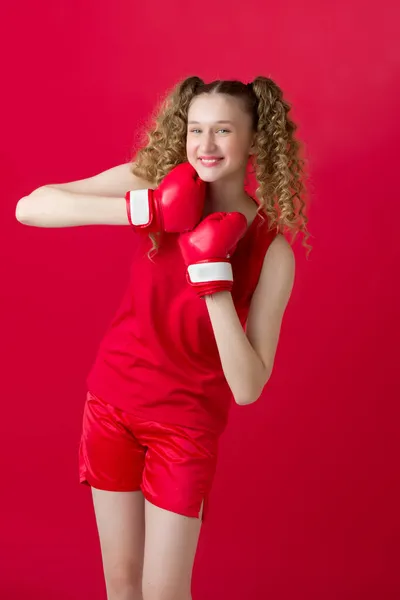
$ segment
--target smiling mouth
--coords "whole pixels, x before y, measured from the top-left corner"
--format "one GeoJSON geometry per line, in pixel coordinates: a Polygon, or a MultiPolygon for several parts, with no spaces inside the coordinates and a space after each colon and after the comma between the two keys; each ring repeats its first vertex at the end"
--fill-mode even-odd
{"type": "Polygon", "coordinates": [[[223,159],[224,158],[202,158],[200,157],[199,159],[201,163],[205,166],[214,166],[220,163],[223,159]]]}

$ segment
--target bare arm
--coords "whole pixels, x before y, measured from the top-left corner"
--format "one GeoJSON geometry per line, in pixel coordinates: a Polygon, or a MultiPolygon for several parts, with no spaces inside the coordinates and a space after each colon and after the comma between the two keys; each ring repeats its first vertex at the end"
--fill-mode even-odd
{"type": "Polygon", "coordinates": [[[271,244],[266,254],[258,285],[253,296],[248,317],[246,334],[241,326],[230,292],[222,292],[205,298],[215,336],[225,376],[237,404],[244,405],[252,403],[258,399],[271,375],[279,339],[282,320],[293,289],[295,274],[295,261],[292,248],[282,235],[278,235],[271,244]]]}
{"type": "Polygon", "coordinates": [[[131,172],[130,163],[125,163],[102,172],[89,178],[62,184],[51,184],[40,187],[27,196],[20,199],[16,207],[16,219],[23,224],[38,227],[69,227],[89,225],[129,225],[126,209],[125,194],[128,190],[142,189],[153,187],[150,183],[137,177],[131,172]]]}

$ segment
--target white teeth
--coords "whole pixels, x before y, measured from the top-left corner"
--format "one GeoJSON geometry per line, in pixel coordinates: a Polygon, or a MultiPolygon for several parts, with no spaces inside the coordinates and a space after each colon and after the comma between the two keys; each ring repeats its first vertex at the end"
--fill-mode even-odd
{"type": "Polygon", "coordinates": [[[207,164],[213,164],[219,162],[219,159],[199,159],[203,162],[207,164]]]}

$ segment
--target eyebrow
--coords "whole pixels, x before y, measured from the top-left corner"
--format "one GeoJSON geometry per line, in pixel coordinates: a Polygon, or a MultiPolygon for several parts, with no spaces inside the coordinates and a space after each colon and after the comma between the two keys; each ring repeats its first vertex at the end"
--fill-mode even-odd
{"type": "MultiPolygon", "coordinates": [[[[215,123],[220,124],[233,124],[233,122],[228,120],[220,120],[215,122],[215,123]]],[[[200,122],[196,121],[189,121],[188,124],[200,124],[200,122]]]]}

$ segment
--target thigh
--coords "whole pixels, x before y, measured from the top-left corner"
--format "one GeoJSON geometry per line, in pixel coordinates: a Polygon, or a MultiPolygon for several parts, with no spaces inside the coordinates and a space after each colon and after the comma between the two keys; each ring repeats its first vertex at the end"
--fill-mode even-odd
{"type": "Polygon", "coordinates": [[[147,446],[143,476],[141,487],[145,499],[162,509],[188,517],[199,518],[202,507],[210,491],[216,468],[218,439],[204,431],[192,430],[180,426],[163,424],[152,422],[142,422],[138,439],[147,446]]]}
{"type": "Polygon", "coordinates": [[[140,444],[131,431],[129,418],[124,412],[108,404],[101,399],[88,392],[83,415],[83,426],[79,451],[79,468],[80,482],[91,485],[98,489],[116,492],[131,492],[140,490],[143,473],[145,454],[145,448],[140,444]]]}
{"type": "Polygon", "coordinates": [[[143,582],[142,587],[144,600],[190,600],[191,579],[194,560],[202,522],[199,518],[188,517],[174,513],[156,506],[145,500],[145,542],[143,576],[143,582]]]}
{"type": "Polygon", "coordinates": [[[134,598],[141,597],[141,586],[143,567],[145,526],[144,515],[144,499],[141,492],[113,492],[92,488],[93,501],[100,541],[104,573],[107,587],[108,598],[130,597],[134,598]]]}

